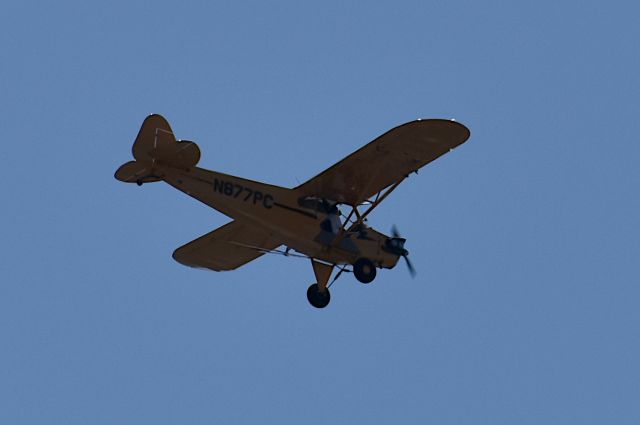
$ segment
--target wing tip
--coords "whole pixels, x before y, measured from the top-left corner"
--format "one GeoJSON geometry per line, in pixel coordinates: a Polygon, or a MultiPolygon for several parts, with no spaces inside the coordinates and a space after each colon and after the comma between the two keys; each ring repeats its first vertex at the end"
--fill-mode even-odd
{"type": "Polygon", "coordinates": [[[469,128],[455,119],[433,118],[421,119],[416,121],[427,127],[434,127],[428,131],[432,131],[435,139],[442,140],[446,146],[448,146],[450,150],[466,142],[471,137],[471,132],[469,128]]]}

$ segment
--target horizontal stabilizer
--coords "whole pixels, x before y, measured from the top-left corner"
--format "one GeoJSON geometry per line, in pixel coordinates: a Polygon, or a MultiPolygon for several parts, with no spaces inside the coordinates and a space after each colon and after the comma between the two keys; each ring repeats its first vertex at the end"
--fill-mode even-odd
{"type": "Polygon", "coordinates": [[[115,178],[121,181],[129,183],[137,183],[139,184],[160,181],[161,179],[153,174],[151,163],[147,163],[135,161],[131,161],[122,165],[115,173],[115,178]]]}

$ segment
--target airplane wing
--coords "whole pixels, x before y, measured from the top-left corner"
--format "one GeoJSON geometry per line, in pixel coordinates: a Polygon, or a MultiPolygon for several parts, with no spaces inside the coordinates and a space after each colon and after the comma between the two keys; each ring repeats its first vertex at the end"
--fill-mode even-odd
{"type": "Polygon", "coordinates": [[[184,265],[197,268],[204,268],[219,271],[233,270],[263,255],[262,250],[273,250],[283,243],[276,239],[268,230],[252,225],[235,221],[233,221],[188,243],[174,251],[173,258],[184,265]]]}
{"type": "Polygon", "coordinates": [[[439,119],[416,120],[399,126],[387,132],[297,188],[303,195],[323,198],[354,206],[361,203],[390,185],[395,183],[466,141],[470,135],[470,131],[463,125],[454,121],[439,119]]]}

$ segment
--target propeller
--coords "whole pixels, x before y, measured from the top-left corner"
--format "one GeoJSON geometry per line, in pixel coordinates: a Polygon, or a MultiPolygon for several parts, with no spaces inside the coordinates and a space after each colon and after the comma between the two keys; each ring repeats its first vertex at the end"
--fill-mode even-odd
{"type": "Polygon", "coordinates": [[[397,241],[396,243],[397,245],[395,250],[397,254],[403,257],[405,261],[410,274],[413,279],[417,272],[408,257],[409,252],[404,247],[404,243],[407,239],[402,238],[396,226],[397,225],[393,225],[391,230],[393,238],[397,241]]]}
{"type": "Polygon", "coordinates": [[[399,238],[401,237],[397,227],[395,224],[392,227],[391,232],[392,230],[392,236],[395,238],[399,238]]]}
{"type": "Polygon", "coordinates": [[[405,261],[410,274],[412,278],[415,278],[417,272],[416,271],[410,260],[408,258],[408,253],[405,254],[401,256],[405,259],[405,261]]]}

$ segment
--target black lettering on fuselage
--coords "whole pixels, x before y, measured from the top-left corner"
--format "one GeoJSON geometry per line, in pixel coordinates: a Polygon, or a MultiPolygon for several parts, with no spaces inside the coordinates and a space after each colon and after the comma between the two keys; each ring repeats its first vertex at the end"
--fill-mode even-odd
{"type": "Polygon", "coordinates": [[[225,182],[224,185],[224,194],[228,196],[231,196],[233,193],[233,184],[230,182],[225,182]]]}
{"type": "Polygon", "coordinates": [[[272,196],[270,195],[265,195],[263,202],[264,207],[268,209],[272,208],[274,203],[274,200],[272,196]]]}
{"type": "Polygon", "coordinates": [[[214,191],[221,192],[219,193],[224,193],[224,181],[220,181],[222,180],[215,179],[214,182],[214,191]]]}
{"type": "Polygon", "coordinates": [[[262,193],[258,191],[254,191],[253,199],[253,203],[255,204],[263,199],[263,197],[262,193]]]}
{"type": "Polygon", "coordinates": [[[271,209],[274,203],[274,199],[272,195],[263,193],[260,191],[252,189],[248,187],[215,178],[214,180],[213,187],[214,191],[226,196],[236,198],[241,198],[243,202],[250,202],[254,204],[262,204],[263,208],[271,209]]]}

